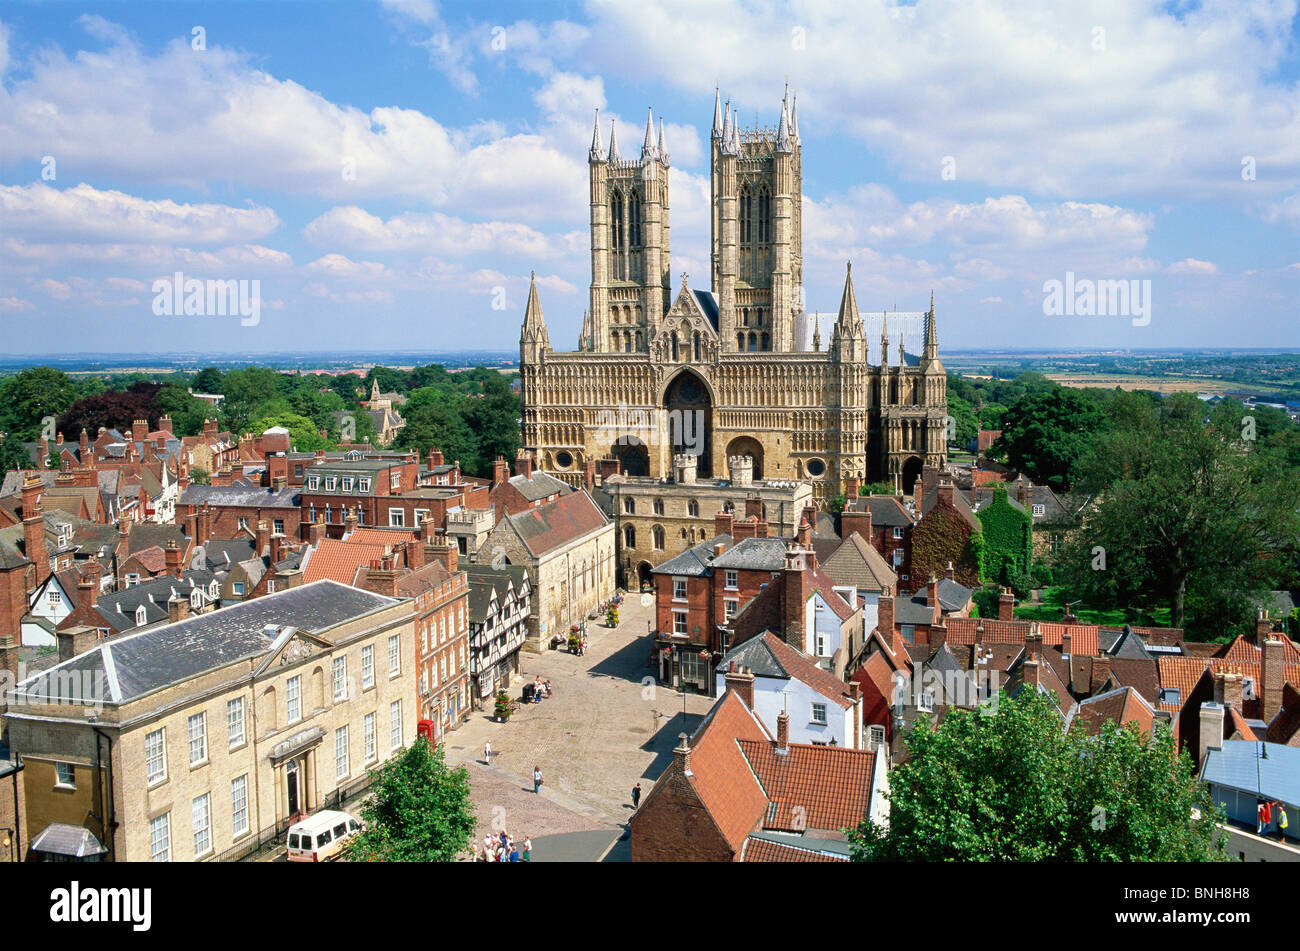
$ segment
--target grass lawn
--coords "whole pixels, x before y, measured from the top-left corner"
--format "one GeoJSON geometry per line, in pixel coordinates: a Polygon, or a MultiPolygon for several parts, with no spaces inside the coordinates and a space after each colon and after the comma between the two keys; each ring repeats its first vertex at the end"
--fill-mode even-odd
{"type": "MultiPolygon", "coordinates": [[[[1142,626],[1170,626],[1170,612],[1166,607],[1151,613],[1146,613],[1121,609],[1091,609],[1081,602],[1074,605],[1074,613],[1082,623],[1115,626],[1127,623],[1142,626]]],[[[1065,614],[1067,592],[1061,586],[1044,589],[1043,596],[1044,600],[1042,605],[1017,605],[1014,617],[1028,620],[1049,621],[1059,621],[1065,614]]]]}

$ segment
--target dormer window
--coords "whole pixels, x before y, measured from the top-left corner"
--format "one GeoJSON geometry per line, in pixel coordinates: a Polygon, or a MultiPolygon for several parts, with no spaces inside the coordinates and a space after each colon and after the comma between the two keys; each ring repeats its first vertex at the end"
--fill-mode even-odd
{"type": "Polygon", "coordinates": [[[146,622],[147,616],[146,610],[144,606],[140,604],[135,613],[135,623],[138,625],[142,625],[146,622]]]}
{"type": "Polygon", "coordinates": [[[325,478],[325,491],[334,491],[336,487],[337,478],[330,476],[325,478]]]}
{"type": "Polygon", "coordinates": [[[1045,513],[1045,504],[1037,503],[1032,505],[1032,515],[1035,517],[1042,517],[1045,513]]]}
{"type": "Polygon", "coordinates": [[[320,480],[318,476],[312,476],[308,481],[308,487],[311,489],[319,489],[320,480]]]}
{"type": "Polygon", "coordinates": [[[351,477],[344,477],[342,480],[342,491],[347,492],[352,492],[353,480],[351,477]]]}
{"type": "Polygon", "coordinates": [[[368,478],[359,478],[359,491],[365,493],[371,491],[371,480],[368,478]]]}

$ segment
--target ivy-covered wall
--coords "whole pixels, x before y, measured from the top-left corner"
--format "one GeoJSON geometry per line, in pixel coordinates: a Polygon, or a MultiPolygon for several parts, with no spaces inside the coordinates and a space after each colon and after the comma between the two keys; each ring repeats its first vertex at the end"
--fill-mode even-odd
{"type": "Polygon", "coordinates": [[[994,491],[993,500],[976,513],[982,528],[983,543],[979,563],[981,579],[986,582],[1008,585],[1029,574],[1032,564],[1032,518],[1029,513],[1012,505],[1005,487],[997,486],[994,491]]]}
{"type": "Polygon", "coordinates": [[[908,585],[914,590],[926,584],[931,575],[942,579],[950,561],[954,568],[954,579],[967,587],[975,588],[979,586],[980,564],[979,552],[982,547],[981,533],[974,530],[955,508],[940,502],[921,518],[912,533],[911,580],[908,585]]]}

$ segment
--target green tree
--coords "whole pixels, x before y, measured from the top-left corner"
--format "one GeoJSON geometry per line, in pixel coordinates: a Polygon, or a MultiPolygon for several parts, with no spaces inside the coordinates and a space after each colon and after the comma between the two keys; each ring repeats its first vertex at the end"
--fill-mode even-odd
{"type": "Polygon", "coordinates": [[[1195,636],[1210,639],[1249,619],[1249,598],[1271,588],[1278,573],[1287,571],[1283,552],[1293,552],[1300,528],[1300,480],[1278,455],[1241,438],[1239,419],[1207,420],[1201,402],[1190,394],[1174,394],[1145,419],[1139,414],[1128,424],[1100,436],[1081,465],[1087,486],[1101,498],[1074,542],[1061,555],[1057,564],[1068,587],[1091,604],[1138,609],[1167,606],[1173,627],[1186,627],[1195,636]]]}
{"type": "Polygon", "coordinates": [[[219,394],[224,392],[223,376],[219,368],[209,367],[198,372],[190,382],[189,388],[198,393],[219,394]]]}
{"type": "Polygon", "coordinates": [[[1004,452],[1012,468],[1026,473],[1036,482],[1048,484],[1055,489],[1068,489],[1074,480],[1076,463],[1088,449],[1091,435],[1104,426],[1105,418],[1096,404],[1096,398],[1079,391],[1056,386],[1052,389],[1029,392],[1008,408],[1001,421],[1002,434],[995,447],[996,452],[1004,452]]]}
{"type": "Polygon", "coordinates": [[[203,421],[211,415],[211,408],[208,403],[189,394],[186,389],[171,383],[163,385],[157,394],[157,404],[160,412],[169,414],[172,418],[174,434],[178,436],[195,435],[201,431],[203,421]]]}
{"type": "Polygon", "coordinates": [[[976,442],[979,426],[979,422],[969,402],[961,397],[949,392],[947,399],[948,414],[952,418],[954,426],[949,441],[956,446],[964,448],[976,442]]]}
{"type": "Polygon", "coordinates": [[[368,827],[354,839],[348,851],[352,857],[364,861],[415,862],[451,862],[472,845],[477,820],[470,796],[470,778],[466,767],[448,768],[442,746],[432,747],[426,738],[421,736],[400,755],[372,771],[373,787],[359,810],[368,827]]]}
{"type": "Polygon", "coordinates": [[[5,436],[0,442],[0,477],[6,472],[24,469],[33,468],[34,464],[24,444],[16,437],[5,436]]]}
{"type": "Polygon", "coordinates": [[[935,729],[924,719],[907,736],[908,760],[890,773],[888,829],[865,821],[849,834],[855,861],[1203,861],[1226,860],[1216,822],[1222,816],[1187,753],[1177,753],[1170,730],[1158,721],[1150,738],[1135,726],[1108,726],[1092,738],[1079,727],[1065,732],[1062,717],[1045,694],[1023,689],[1014,700],[1000,693],[994,714],[953,709],[935,729]]]}
{"type": "Polygon", "coordinates": [[[78,395],[76,387],[66,373],[46,366],[28,368],[0,382],[0,430],[15,435],[21,440],[35,440],[41,432],[42,422],[46,417],[58,417],[76,401],[78,395]]]}
{"type": "MultiPolygon", "coordinates": [[[[224,379],[225,397],[223,407],[226,423],[231,432],[238,435],[248,432],[253,419],[278,411],[272,404],[280,395],[279,374],[265,367],[250,366],[227,374],[224,379]]],[[[284,410],[291,409],[286,401],[281,404],[284,410]]]]}
{"type": "Polygon", "coordinates": [[[261,433],[269,428],[279,426],[289,430],[291,446],[295,450],[301,452],[312,452],[318,449],[331,450],[338,448],[333,441],[320,435],[314,420],[292,413],[283,412],[259,418],[252,425],[252,432],[261,433]]]}
{"type": "Polygon", "coordinates": [[[882,481],[863,485],[859,487],[859,496],[882,495],[895,495],[896,493],[893,483],[888,481],[882,481]]]}
{"type": "MultiPolygon", "coordinates": [[[[479,440],[478,435],[467,422],[467,398],[459,393],[441,386],[417,389],[410,397],[402,412],[408,423],[396,436],[396,445],[401,448],[415,448],[423,454],[430,448],[439,448],[448,462],[459,459],[469,475],[483,474],[477,467],[479,440]]],[[[486,472],[491,473],[490,461],[486,472]]]]}

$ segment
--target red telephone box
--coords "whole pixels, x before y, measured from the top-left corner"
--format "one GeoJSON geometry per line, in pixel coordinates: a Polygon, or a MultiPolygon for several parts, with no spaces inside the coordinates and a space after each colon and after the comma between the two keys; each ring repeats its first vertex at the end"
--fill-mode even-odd
{"type": "Polygon", "coordinates": [[[436,742],[434,721],[426,719],[421,719],[417,725],[417,735],[425,737],[431,745],[436,742]]]}

